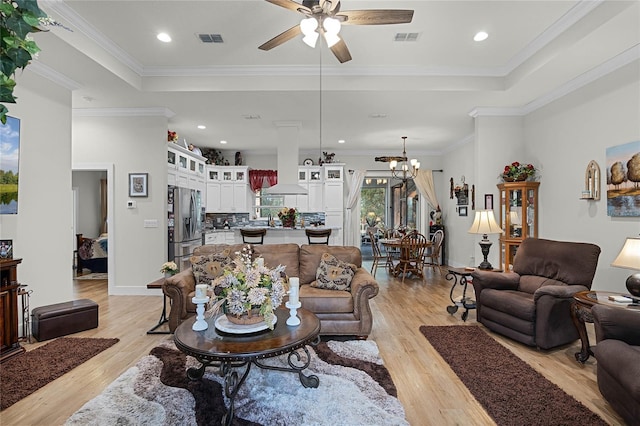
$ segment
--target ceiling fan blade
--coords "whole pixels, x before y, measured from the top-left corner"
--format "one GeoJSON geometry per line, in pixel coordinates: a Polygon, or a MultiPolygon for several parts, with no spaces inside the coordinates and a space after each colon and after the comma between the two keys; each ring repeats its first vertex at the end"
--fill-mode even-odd
{"type": "Polygon", "coordinates": [[[335,16],[337,19],[341,20],[343,25],[379,25],[388,24],[411,23],[414,11],[412,10],[349,10],[347,11],[343,11],[335,16]]]}
{"type": "Polygon", "coordinates": [[[351,60],[352,58],[344,40],[340,38],[340,41],[333,45],[330,49],[334,54],[341,64],[351,60]]]}
{"type": "Polygon", "coordinates": [[[268,2],[281,7],[297,12],[308,14],[312,13],[311,9],[303,5],[292,0],[265,0],[268,2]]]}
{"type": "Polygon", "coordinates": [[[259,49],[267,51],[272,49],[302,34],[299,23],[289,29],[261,45],[259,49]]]}

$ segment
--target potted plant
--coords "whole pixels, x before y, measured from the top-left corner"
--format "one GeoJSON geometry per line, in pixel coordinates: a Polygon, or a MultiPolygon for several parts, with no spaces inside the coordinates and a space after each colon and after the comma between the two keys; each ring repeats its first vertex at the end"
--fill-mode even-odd
{"type": "Polygon", "coordinates": [[[8,109],[3,103],[15,103],[16,99],[13,94],[16,83],[13,77],[17,69],[24,69],[40,50],[28,33],[43,31],[38,25],[52,25],[56,24],[39,8],[36,0],[3,0],[0,4],[0,100],[0,122],[6,124],[8,109]]]}
{"type": "Polygon", "coordinates": [[[165,262],[162,266],[160,272],[162,272],[165,274],[165,278],[167,278],[174,275],[178,272],[178,268],[175,262],[171,261],[169,262],[165,262]]]}
{"type": "Polygon", "coordinates": [[[537,172],[535,168],[532,164],[522,164],[517,161],[505,166],[503,172],[500,176],[505,182],[524,181],[528,179],[534,179],[537,172]]]}

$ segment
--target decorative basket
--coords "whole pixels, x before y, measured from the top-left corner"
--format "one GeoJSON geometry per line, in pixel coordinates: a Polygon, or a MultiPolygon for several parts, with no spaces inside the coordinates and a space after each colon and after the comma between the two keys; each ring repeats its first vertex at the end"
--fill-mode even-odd
{"type": "Polygon", "coordinates": [[[526,175],[520,175],[516,177],[511,177],[503,176],[503,180],[506,182],[519,182],[524,181],[528,178],[527,177],[526,175]]]}
{"type": "Polygon", "coordinates": [[[240,325],[245,325],[256,324],[260,322],[264,321],[264,316],[259,314],[259,308],[253,308],[248,312],[241,315],[236,315],[224,312],[229,322],[240,325]]]}

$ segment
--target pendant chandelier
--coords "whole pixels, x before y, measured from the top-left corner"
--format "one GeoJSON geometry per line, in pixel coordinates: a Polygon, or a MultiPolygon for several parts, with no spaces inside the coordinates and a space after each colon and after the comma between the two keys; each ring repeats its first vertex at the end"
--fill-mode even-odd
{"type": "Polygon", "coordinates": [[[408,162],[408,158],[406,152],[406,141],[407,137],[403,135],[403,150],[402,157],[396,157],[401,158],[400,162],[396,159],[390,161],[389,166],[390,164],[391,173],[393,178],[400,179],[405,182],[409,179],[414,179],[417,175],[420,165],[416,158],[412,159],[408,162]]]}

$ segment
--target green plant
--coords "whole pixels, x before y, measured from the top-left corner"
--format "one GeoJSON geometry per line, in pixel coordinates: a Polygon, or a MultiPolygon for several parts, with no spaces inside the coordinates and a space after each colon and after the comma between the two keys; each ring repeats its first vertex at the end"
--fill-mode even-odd
{"type": "MultiPolygon", "coordinates": [[[[38,26],[49,22],[47,15],[39,7],[36,0],[3,0],[0,6],[0,102],[16,103],[16,99],[13,94],[16,83],[13,77],[18,68],[23,69],[29,64],[34,55],[41,50],[30,37],[29,33],[42,31],[38,26]]],[[[5,105],[0,104],[0,121],[5,124],[8,110],[5,105]]]]}

